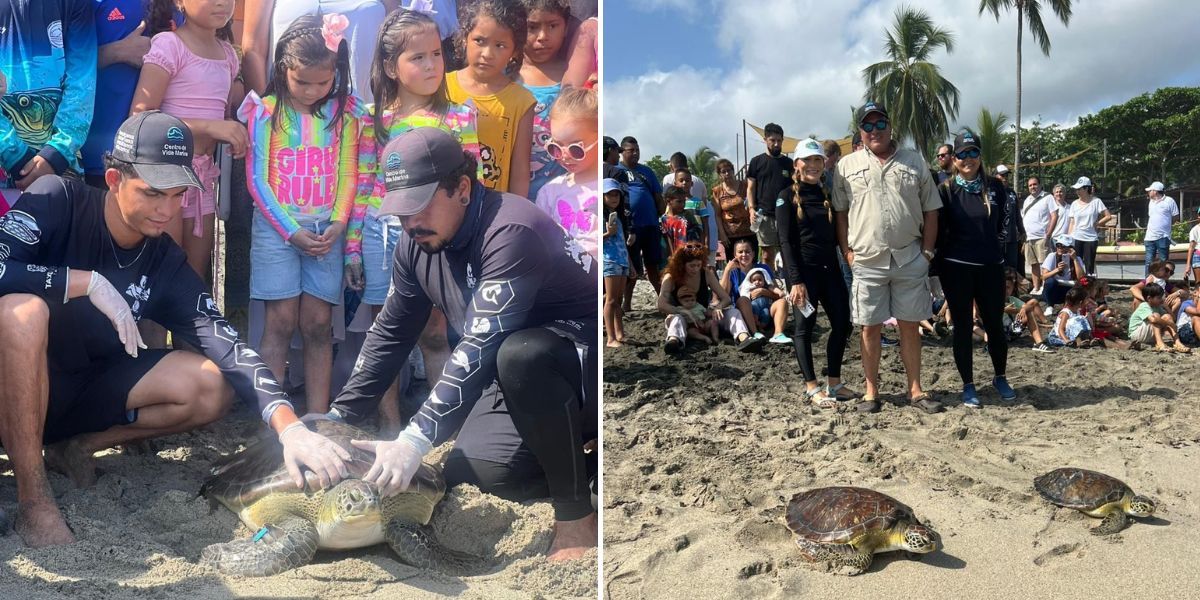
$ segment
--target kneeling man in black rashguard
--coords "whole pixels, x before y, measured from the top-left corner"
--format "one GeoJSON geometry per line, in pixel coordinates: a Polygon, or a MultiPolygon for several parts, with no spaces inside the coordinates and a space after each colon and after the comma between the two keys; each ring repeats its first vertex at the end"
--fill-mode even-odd
{"type": "Polygon", "coordinates": [[[186,188],[201,186],[192,170],[193,137],[184,122],[156,110],[132,116],[120,127],[106,165],[107,192],[55,176],[40,177],[0,219],[0,400],[0,440],[11,461],[17,485],[18,509],[15,528],[30,547],[71,543],[75,539],[57,507],[44,470],[47,465],[70,476],[78,486],[90,485],[95,479],[93,452],[119,444],[184,431],[215,421],[228,410],[234,395],[255,402],[264,420],[278,433],[293,480],[300,487],[306,483],[300,467],[307,467],[321,486],[345,475],[348,453],[301,423],[272,372],[221,315],[199,276],[189,267],[184,253],[162,229],[179,213],[186,188]],[[203,353],[145,349],[138,333],[137,320],[151,318],[203,353]]]}
{"type": "Polygon", "coordinates": [[[595,261],[549,217],[526,199],[489,190],[476,181],[476,161],[448,134],[436,128],[417,128],[390,140],[381,155],[386,191],[379,212],[398,215],[404,229],[395,251],[391,287],[382,311],[370,329],[353,374],[332,405],[329,417],[355,422],[370,415],[417,340],[434,305],[442,309],[459,340],[424,404],[395,441],[353,443],[376,454],[376,462],[364,479],[374,481],[386,496],[407,487],[425,454],[458,434],[452,455],[460,454],[460,479],[497,494],[541,486],[555,509],[556,533],[548,555],[553,561],[577,558],[596,545],[597,525],[589,484],[596,466],[583,449],[597,432],[597,278],[595,261]]]}

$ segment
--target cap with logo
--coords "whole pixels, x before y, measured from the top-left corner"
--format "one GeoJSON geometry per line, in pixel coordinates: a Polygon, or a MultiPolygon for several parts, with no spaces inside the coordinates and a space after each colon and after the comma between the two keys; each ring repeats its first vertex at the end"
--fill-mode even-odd
{"type": "Polygon", "coordinates": [[[820,143],[811,137],[801,141],[796,150],[796,159],[802,159],[816,156],[820,156],[824,157],[824,153],[820,143]]]}
{"type": "Polygon", "coordinates": [[[117,131],[111,155],[113,159],[131,164],[137,176],[153,188],[163,190],[180,187],[194,187],[204,189],[192,168],[194,145],[191,130],[178,118],[156,110],[140,112],[125,120],[117,131]]]}
{"type": "Polygon", "coordinates": [[[1145,189],[1145,191],[1152,191],[1163,192],[1165,188],[1164,184],[1158,181],[1154,181],[1150,186],[1145,189]]]}
{"type": "Polygon", "coordinates": [[[461,145],[448,133],[440,129],[431,127],[422,127],[407,131],[389,141],[381,155],[384,171],[385,194],[380,203],[379,213],[407,216],[421,212],[429,205],[441,180],[462,166],[466,160],[461,145]]]}
{"type": "Polygon", "coordinates": [[[1053,239],[1055,247],[1069,247],[1073,246],[1074,241],[1072,237],[1067,235],[1061,235],[1053,239]]]}
{"type": "Polygon", "coordinates": [[[965,150],[973,148],[978,150],[981,149],[981,140],[974,132],[968,129],[965,129],[955,136],[953,150],[956,154],[965,150]]]}
{"type": "Polygon", "coordinates": [[[1003,164],[999,164],[994,169],[996,174],[1004,175],[1010,172],[1007,166],[1003,164]]]}
{"type": "Polygon", "coordinates": [[[857,115],[857,121],[860,125],[865,121],[866,117],[873,113],[877,113],[881,115],[885,118],[888,118],[888,114],[883,104],[873,101],[869,101],[859,108],[857,115]]]}
{"type": "Polygon", "coordinates": [[[620,146],[617,141],[613,138],[609,136],[604,136],[603,141],[603,147],[606,152],[611,149],[620,149],[620,146]]]}
{"type": "Polygon", "coordinates": [[[1070,187],[1077,190],[1083,187],[1090,187],[1093,185],[1090,179],[1086,176],[1082,176],[1078,178],[1075,184],[1070,187]]]}
{"type": "Polygon", "coordinates": [[[605,178],[602,182],[602,193],[607,193],[611,191],[621,191],[621,184],[617,180],[610,178],[605,178]]]}

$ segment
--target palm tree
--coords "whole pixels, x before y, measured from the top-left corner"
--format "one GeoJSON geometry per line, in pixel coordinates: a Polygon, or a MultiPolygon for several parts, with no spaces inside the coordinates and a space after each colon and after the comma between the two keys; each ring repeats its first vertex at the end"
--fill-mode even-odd
{"type": "Polygon", "coordinates": [[[926,157],[930,153],[931,145],[948,137],[948,123],[956,118],[959,107],[959,92],[955,86],[941,75],[940,68],[928,60],[939,47],[951,53],[954,45],[954,35],[948,30],[936,27],[926,12],[902,5],[896,12],[892,31],[886,31],[885,49],[888,59],[868,66],[862,72],[867,89],[864,99],[882,101],[889,111],[895,135],[901,138],[911,137],[916,148],[926,157]]]}
{"type": "MultiPolygon", "coordinates": [[[[980,0],[979,14],[989,10],[999,22],[1001,9],[1006,11],[1015,7],[1017,14],[1017,41],[1016,45],[1017,57],[1016,85],[1017,89],[1016,118],[1017,131],[1014,140],[1014,181],[1019,181],[1020,155],[1020,138],[1022,82],[1022,44],[1024,27],[1027,23],[1032,35],[1045,56],[1049,56],[1051,44],[1041,16],[1043,2],[1039,0],[980,0]]],[[[1049,0],[1046,2],[1064,25],[1068,25],[1072,10],[1072,0],[1049,0]]]]}
{"type": "Polygon", "coordinates": [[[717,153],[707,146],[702,146],[688,159],[689,165],[689,169],[695,178],[697,178],[704,182],[707,189],[712,190],[717,181],[715,164],[719,157],[717,153]]]}
{"type": "Polygon", "coordinates": [[[981,154],[981,159],[988,168],[993,168],[1001,162],[1007,154],[1006,150],[1008,145],[1004,138],[1004,130],[1009,117],[1002,112],[992,113],[988,108],[982,107],[978,117],[975,131],[982,141],[981,154]]]}

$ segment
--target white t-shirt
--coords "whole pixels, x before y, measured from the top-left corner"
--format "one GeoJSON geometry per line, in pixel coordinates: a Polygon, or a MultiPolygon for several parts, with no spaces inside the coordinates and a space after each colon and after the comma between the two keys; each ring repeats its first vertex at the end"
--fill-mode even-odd
{"type": "MultiPolygon", "coordinates": [[[[1048,272],[1054,269],[1061,263],[1065,264],[1069,255],[1060,255],[1055,251],[1052,250],[1041,265],[1043,272],[1048,272]]],[[[1059,282],[1065,285],[1073,285],[1074,281],[1070,279],[1071,271],[1069,268],[1065,268],[1060,272],[1052,277],[1059,282]]],[[[1085,272],[1083,263],[1081,258],[1076,255],[1076,273],[1081,274],[1085,272]]]]}
{"type": "Polygon", "coordinates": [[[1069,223],[1069,203],[1060,205],[1054,199],[1051,195],[1048,206],[1058,214],[1054,230],[1051,234],[1052,239],[1066,234],[1069,223]]]}
{"type": "Polygon", "coordinates": [[[1189,242],[1195,243],[1200,247],[1200,223],[1190,230],[1188,238],[1189,242]]]}
{"type": "Polygon", "coordinates": [[[1052,195],[1044,193],[1036,197],[1032,195],[1026,197],[1022,207],[1023,223],[1027,238],[1031,240],[1044,237],[1049,223],[1052,206],[1055,202],[1052,195]]]}
{"type": "Polygon", "coordinates": [[[1148,209],[1149,214],[1146,232],[1144,240],[1148,242],[1159,240],[1170,235],[1172,219],[1180,214],[1177,204],[1173,198],[1165,196],[1157,200],[1149,200],[1148,209]]]}
{"type": "Polygon", "coordinates": [[[1096,229],[1096,223],[1107,208],[1099,198],[1094,198],[1089,202],[1085,204],[1078,200],[1071,203],[1068,217],[1075,222],[1070,234],[1075,241],[1093,242],[1098,240],[1098,235],[1096,229]]]}

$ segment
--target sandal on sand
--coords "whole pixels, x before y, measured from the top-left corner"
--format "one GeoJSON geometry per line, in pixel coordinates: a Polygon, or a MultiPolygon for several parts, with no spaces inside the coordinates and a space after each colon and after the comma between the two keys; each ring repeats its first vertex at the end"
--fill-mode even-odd
{"type": "Polygon", "coordinates": [[[923,393],[910,399],[910,403],[915,406],[930,414],[934,414],[944,410],[942,404],[932,399],[929,393],[923,393]]]}
{"type": "Polygon", "coordinates": [[[878,413],[881,408],[879,401],[873,397],[864,397],[862,402],[861,402],[856,405],[856,411],[863,414],[870,413],[878,413]]]}
{"type": "Polygon", "coordinates": [[[743,341],[738,344],[737,349],[740,352],[757,352],[761,350],[767,341],[761,338],[755,338],[751,336],[747,336],[743,341]]]}
{"type": "Polygon", "coordinates": [[[1173,352],[1181,354],[1191,354],[1193,350],[1189,347],[1185,346],[1173,346],[1173,352]]]}
{"type": "Polygon", "coordinates": [[[833,398],[826,395],[823,387],[819,386],[811,390],[805,390],[804,395],[806,400],[812,405],[822,409],[830,409],[837,410],[840,404],[833,398]]]}
{"type": "Polygon", "coordinates": [[[840,401],[849,401],[861,397],[858,393],[845,387],[844,383],[840,383],[831,387],[827,385],[825,387],[825,394],[831,398],[840,401]]]}

